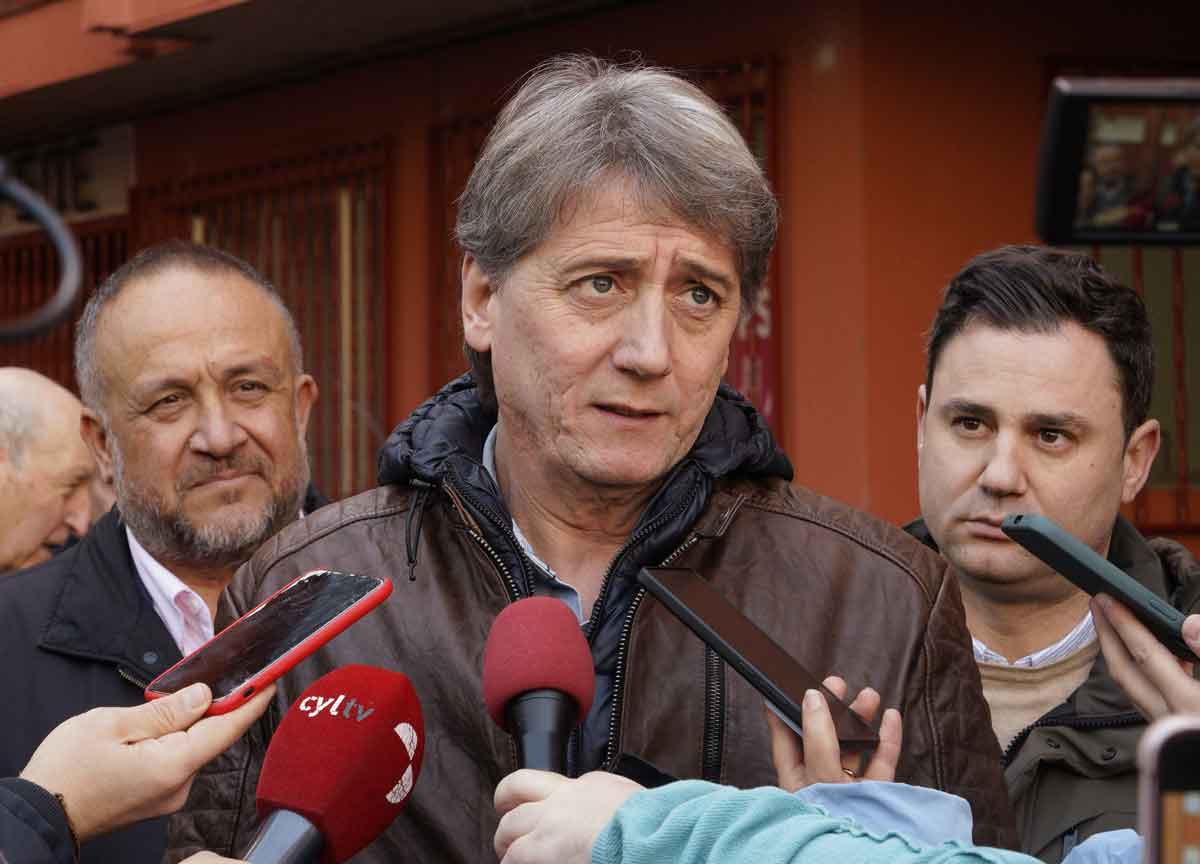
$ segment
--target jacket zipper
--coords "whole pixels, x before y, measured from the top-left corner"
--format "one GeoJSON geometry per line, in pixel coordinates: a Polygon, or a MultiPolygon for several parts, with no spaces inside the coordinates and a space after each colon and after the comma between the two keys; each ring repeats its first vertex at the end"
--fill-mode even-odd
{"type": "Polygon", "coordinates": [[[472,529],[468,529],[470,535],[481,547],[497,567],[503,578],[511,601],[515,601],[521,596],[515,580],[499,555],[482,535],[472,529]]]}
{"type": "MultiPolygon", "coordinates": [[[[630,548],[682,512],[693,497],[698,480],[693,480],[691,495],[685,496],[678,506],[656,518],[626,540],[605,572],[600,590],[585,628],[585,633],[590,647],[602,611],[611,587],[611,577],[630,548]]],[[[613,755],[614,720],[618,717],[624,658],[634,615],[645,591],[639,588],[623,623],[619,644],[613,683],[613,702],[604,764],[611,763],[613,755]]],[[[452,469],[448,469],[445,482],[452,484],[455,492],[461,495],[480,511],[486,515],[519,552],[522,563],[522,576],[528,585],[528,574],[524,572],[524,555],[510,527],[496,511],[480,499],[468,488],[452,482],[455,476],[452,469]]],[[[513,577],[498,554],[483,536],[473,529],[468,529],[470,534],[481,546],[504,575],[513,601],[522,595],[513,577]]],[[[572,732],[568,750],[567,776],[574,776],[579,761],[581,738],[578,727],[572,732]]],[[[663,561],[662,566],[667,565],[699,538],[693,535],[663,561]]]]}
{"type": "MultiPolygon", "coordinates": [[[[503,520],[491,507],[474,496],[469,489],[464,489],[458,484],[452,482],[454,475],[452,470],[447,470],[447,477],[443,482],[453,487],[454,494],[460,495],[470,501],[473,505],[490,518],[517,550],[524,568],[524,555],[520,550],[520,546],[510,527],[504,525],[503,520]]],[[[519,599],[522,594],[515,578],[495,549],[483,535],[472,528],[468,528],[469,534],[483,549],[499,570],[505,582],[511,602],[519,599]]],[[[522,576],[528,585],[527,575],[523,572],[522,576]]]]}
{"type": "MultiPolygon", "coordinates": [[[[613,682],[613,693],[608,736],[603,764],[611,767],[615,760],[617,731],[619,726],[622,708],[621,704],[625,663],[634,619],[646,593],[646,588],[639,587],[626,614],[619,639],[613,682]]],[[[709,709],[710,695],[717,704],[723,702],[723,681],[718,681],[714,690],[706,690],[706,701],[705,740],[702,747],[705,757],[705,770],[708,770],[708,755],[715,747],[709,735],[710,730],[708,718],[713,712],[709,709]]],[[[700,536],[692,534],[662,562],[661,566],[667,566],[698,541],[700,536]]],[[[716,746],[718,762],[720,755],[720,730],[716,730],[716,746]]],[[[719,710],[723,715],[723,703],[719,710]]]]}
{"type": "Polygon", "coordinates": [[[1106,717],[1063,718],[1043,717],[1025,727],[1010,743],[1003,753],[1002,765],[1007,768],[1010,764],[1016,752],[1034,730],[1038,728],[1061,726],[1076,729],[1088,729],[1117,728],[1146,722],[1145,718],[1139,713],[1135,711],[1106,717]]]}
{"type": "Polygon", "coordinates": [[[148,687],[149,682],[144,682],[132,676],[132,674],[126,671],[124,667],[118,665],[117,667],[118,675],[136,686],[143,691],[148,687]]]}
{"type": "Polygon", "coordinates": [[[706,670],[705,675],[706,683],[702,767],[701,779],[714,783],[721,783],[721,760],[723,748],[724,690],[725,666],[712,647],[706,646],[705,651],[706,670]]]}
{"type": "MultiPolygon", "coordinates": [[[[514,602],[522,596],[515,579],[501,557],[483,535],[473,528],[468,528],[468,533],[495,565],[501,575],[509,596],[510,602],[514,602]]],[[[512,765],[519,767],[520,763],[515,739],[509,735],[508,739],[510,760],[512,765]]],[[[497,517],[491,509],[472,497],[472,503],[496,521],[497,517]]],[[[454,491],[447,491],[453,500],[454,494],[465,494],[447,478],[443,482],[454,491]]],[[[519,546],[509,530],[510,538],[519,551],[519,546]]]]}
{"type": "MultiPolygon", "coordinates": [[[[683,511],[694,495],[698,480],[693,480],[691,494],[685,497],[678,506],[654,519],[625,541],[610,564],[603,577],[601,587],[586,626],[589,644],[590,643],[611,588],[611,577],[631,547],[654,532],[662,525],[674,518],[683,511]]],[[[676,557],[689,543],[685,540],[684,546],[672,553],[660,566],[664,566],[676,557]]]]}

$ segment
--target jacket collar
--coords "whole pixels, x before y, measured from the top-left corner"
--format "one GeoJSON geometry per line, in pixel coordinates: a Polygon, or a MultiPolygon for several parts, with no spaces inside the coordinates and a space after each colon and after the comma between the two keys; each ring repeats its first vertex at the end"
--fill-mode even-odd
{"type": "Polygon", "coordinates": [[[145,683],[181,658],[181,654],[153,607],[151,600],[134,567],[119,512],[115,508],[97,522],[80,542],[63,554],[65,570],[60,590],[51,607],[39,645],[47,650],[109,662],[126,669],[130,675],[145,683]]]}
{"type": "MultiPolygon", "coordinates": [[[[146,683],[181,659],[181,653],[153,606],[152,601],[135,568],[119,511],[115,507],[92,527],[82,540],[61,554],[65,570],[60,590],[53,602],[39,645],[46,650],[109,662],[123,668],[129,676],[146,683]]],[[[303,505],[305,513],[311,513],[328,503],[327,499],[310,484],[303,505]]]]}
{"type": "MultiPolygon", "coordinates": [[[[485,484],[480,480],[482,452],[486,437],[496,420],[496,413],[482,405],[470,372],[453,381],[418,408],[390,435],[379,456],[379,485],[419,483],[437,486],[451,467],[469,471],[482,485],[494,487],[489,477],[485,484]],[[464,460],[474,463],[474,470],[462,465],[464,460]]],[[[738,470],[752,476],[776,476],[791,481],[794,469],[774,439],[763,418],[746,399],[730,387],[722,383],[696,442],[684,461],[692,461],[713,480],[738,470]]]]}
{"type": "MultiPolygon", "coordinates": [[[[421,406],[391,434],[380,455],[379,484],[411,484],[437,488],[447,479],[509,573],[522,582],[525,593],[532,590],[530,565],[511,531],[511,519],[495,480],[482,464],[482,453],[487,434],[496,422],[496,413],[482,405],[469,373],[452,382],[421,406]]],[[[688,455],[673,467],[643,511],[611,577],[615,586],[599,611],[619,607],[628,597],[633,572],[645,563],[662,561],[699,519],[715,479],[736,471],[748,476],[776,476],[791,480],[793,469],[755,408],[732,388],[721,385],[697,440],[688,455]]],[[[416,561],[416,548],[409,550],[410,567],[416,561]]]]}

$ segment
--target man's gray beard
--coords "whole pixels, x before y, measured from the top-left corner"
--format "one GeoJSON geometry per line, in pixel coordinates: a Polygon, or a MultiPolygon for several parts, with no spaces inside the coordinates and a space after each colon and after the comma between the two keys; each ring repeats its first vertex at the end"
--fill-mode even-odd
{"type": "Polygon", "coordinates": [[[115,438],[111,437],[113,462],[113,479],[118,508],[123,519],[140,543],[156,560],[216,568],[236,566],[248,559],[260,545],[299,516],[309,481],[310,473],[305,442],[299,441],[300,465],[298,475],[286,480],[257,517],[234,525],[196,525],[180,510],[171,510],[159,496],[131,488],[125,481],[124,460],[115,438]]]}

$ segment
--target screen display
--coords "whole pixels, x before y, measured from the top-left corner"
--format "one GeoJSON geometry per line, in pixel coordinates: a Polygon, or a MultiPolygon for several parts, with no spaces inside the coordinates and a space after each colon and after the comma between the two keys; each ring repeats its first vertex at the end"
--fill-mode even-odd
{"type": "Polygon", "coordinates": [[[1079,179],[1074,228],[1091,232],[1132,233],[1194,233],[1200,231],[1200,107],[1194,103],[1136,102],[1095,102],[1088,107],[1087,136],[1079,179]]]}
{"type": "Polygon", "coordinates": [[[1164,790],[1161,799],[1161,838],[1159,864],[1200,864],[1200,790],[1164,790]]]}
{"type": "Polygon", "coordinates": [[[262,605],[236,621],[151,684],[153,690],[163,693],[174,692],[196,682],[208,683],[215,700],[238,690],[248,679],[273,663],[381,584],[381,579],[333,571],[318,571],[302,577],[283,589],[262,605]]]}
{"type": "Polygon", "coordinates": [[[765,697],[770,708],[795,731],[802,735],[802,700],[807,689],[816,689],[825,696],[842,750],[859,752],[876,747],[879,740],[874,730],[769,636],[692,570],[671,568],[651,568],[640,571],[638,580],[673,613],[765,697]]]}

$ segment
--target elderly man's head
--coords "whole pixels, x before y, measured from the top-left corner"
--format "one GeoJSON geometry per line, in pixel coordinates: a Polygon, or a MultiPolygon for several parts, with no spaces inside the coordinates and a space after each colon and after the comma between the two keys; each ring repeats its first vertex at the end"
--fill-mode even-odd
{"type": "Polygon", "coordinates": [[[241,260],[206,247],[173,243],[144,251],[111,276],[92,296],[77,328],[76,367],[85,406],[83,433],[103,470],[112,471],[119,510],[139,541],[160,561],[226,568],[246,558],[260,543],[299,514],[309,476],[304,434],[317,385],[303,372],[299,340],[292,318],[269,282],[241,260]]]}
{"type": "Polygon", "coordinates": [[[65,542],[71,534],[82,535],[89,526],[91,511],[89,493],[96,467],[80,435],[80,402],[67,389],[31,370],[13,367],[0,369],[0,573],[38,564],[51,556],[54,547],[65,542]]]}
{"type": "Polygon", "coordinates": [[[457,237],[464,251],[463,312],[468,354],[485,400],[496,399],[503,432],[589,482],[605,485],[643,484],[659,478],[688,451],[699,432],[726,367],[729,343],[741,312],[753,305],[764,280],[777,226],[777,206],[759,165],[724,112],[696,87],[660,69],[620,67],[584,56],[555,59],[534,71],[504,109],[475,166],[460,203],[457,237]]]}

